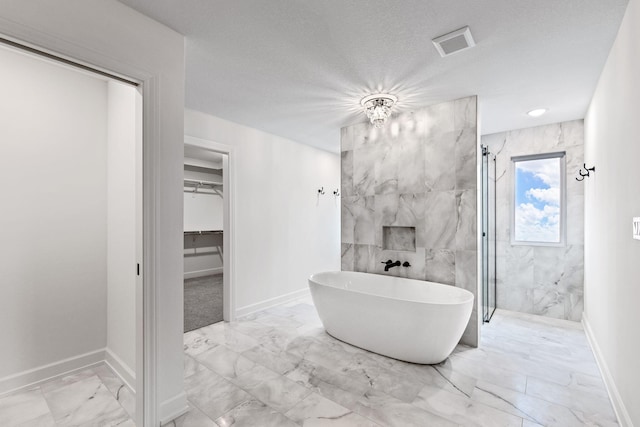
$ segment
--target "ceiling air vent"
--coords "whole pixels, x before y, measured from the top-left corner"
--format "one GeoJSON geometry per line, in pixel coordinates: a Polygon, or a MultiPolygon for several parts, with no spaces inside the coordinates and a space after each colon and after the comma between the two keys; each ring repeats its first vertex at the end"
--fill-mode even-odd
{"type": "Polygon", "coordinates": [[[438,37],[432,40],[434,45],[442,57],[444,57],[452,54],[475,46],[475,43],[468,26],[438,37]]]}

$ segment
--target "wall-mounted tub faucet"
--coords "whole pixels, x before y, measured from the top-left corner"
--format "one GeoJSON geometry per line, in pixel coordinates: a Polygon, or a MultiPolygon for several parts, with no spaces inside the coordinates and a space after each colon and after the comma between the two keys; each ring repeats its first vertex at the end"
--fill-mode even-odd
{"type": "Polygon", "coordinates": [[[399,260],[394,262],[391,260],[387,260],[385,263],[384,261],[381,263],[385,264],[385,269],[384,267],[385,272],[386,272],[390,271],[388,270],[394,267],[402,265],[401,264],[401,262],[399,260]]]}
{"type": "Polygon", "coordinates": [[[398,260],[394,262],[390,259],[389,260],[380,262],[385,265],[385,272],[387,272],[392,268],[397,266],[410,267],[411,267],[411,264],[407,261],[406,260],[403,264],[402,262],[398,260]]]}

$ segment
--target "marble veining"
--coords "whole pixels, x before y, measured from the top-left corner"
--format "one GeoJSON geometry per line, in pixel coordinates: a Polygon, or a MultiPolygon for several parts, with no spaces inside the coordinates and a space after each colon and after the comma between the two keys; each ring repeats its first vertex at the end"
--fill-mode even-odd
{"type": "Polygon", "coordinates": [[[134,426],[135,400],[134,395],[106,365],[101,364],[94,367],[53,379],[35,386],[13,392],[0,398],[0,423],[3,427],[32,426],[44,427],[67,426],[112,426],[129,427],[134,426]]]}
{"type": "Polygon", "coordinates": [[[581,321],[584,302],[583,296],[584,270],[584,184],[573,179],[584,160],[584,126],[582,120],[566,122],[483,136],[482,141],[496,157],[496,223],[501,225],[497,229],[496,269],[497,273],[497,306],[505,309],[576,321],[581,321]],[[566,246],[556,247],[511,245],[510,238],[511,192],[512,184],[511,156],[548,153],[566,151],[566,246]]]}
{"type": "MultiPolygon", "coordinates": [[[[482,340],[478,349],[460,344],[446,361],[434,366],[411,364],[371,353],[335,339],[325,333],[310,299],[300,299],[227,324],[223,322],[185,334],[185,384],[190,411],[166,425],[172,427],[256,426],[452,426],[460,425],[483,426],[617,426],[617,421],[581,323],[498,309],[491,323],[483,326],[482,340]]],[[[123,393],[122,382],[103,365],[0,397],[0,423],[3,427],[76,425],[130,427],[134,425],[118,395],[123,393]]]]}
{"type": "MultiPolygon", "coordinates": [[[[377,129],[365,123],[344,127],[341,132],[341,170],[343,194],[341,216],[342,270],[375,273],[437,282],[455,286],[464,286],[477,296],[475,287],[457,282],[460,277],[474,282],[477,275],[477,263],[456,262],[459,251],[467,251],[466,255],[477,256],[477,156],[478,150],[476,97],[469,97],[430,106],[393,117],[383,129],[377,129]],[[412,265],[408,268],[395,268],[385,272],[381,262],[389,259],[407,261],[412,265]],[[397,234],[390,237],[390,227],[413,227],[416,237],[397,234]]],[[[477,345],[477,312],[474,312],[462,341],[471,345],[477,345]]]]}
{"type": "MultiPolygon", "coordinates": [[[[323,329],[310,299],[302,299],[260,312],[231,323],[220,323],[185,335],[185,369],[187,393],[192,410],[170,425],[174,427],[210,426],[403,426],[547,426],[618,425],[604,386],[580,323],[498,309],[490,324],[484,326],[479,349],[460,344],[451,356],[439,365],[419,365],[395,360],[355,347],[330,337],[323,329]],[[211,342],[241,333],[257,345],[243,351],[211,342]],[[200,351],[201,343],[208,343],[209,350],[200,351]]],[[[252,342],[235,337],[227,343],[252,342]]]]}

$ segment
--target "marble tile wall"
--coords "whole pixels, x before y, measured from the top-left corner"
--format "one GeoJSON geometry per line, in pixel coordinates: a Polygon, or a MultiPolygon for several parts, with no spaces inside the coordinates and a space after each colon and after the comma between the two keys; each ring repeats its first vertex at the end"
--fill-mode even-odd
{"type": "Polygon", "coordinates": [[[584,145],[583,120],[573,121],[483,136],[482,141],[496,157],[496,196],[497,200],[496,223],[500,225],[497,231],[496,265],[497,277],[497,307],[511,310],[557,318],[577,321],[581,320],[583,308],[584,250],[584,184],[575,180],[578,169],[582,166],[584,157],[584,145]],[[511,156],[547,153],[566,151],[567,219],[566,247],[559,247],[510,245],[510,218],[512,183],[511,156]]]}
{"type": "MultiPolygon", "coordinates": [[[[477,156],[478,150],[476,97],[469,97],[427,107],[394,117],[381,129],[377,129],[367,122],[346,127],[341,130],[342,210],[342,270],[368,272],[436,282],[465,288],[477,295],[477,156]],[[384,226],[415,227],[415,251],[384,250],[384,226]],[[396,267],[385,273],[383,260],[408,261],[412,267],[396,267]]],[[[475,309],[462,341],[470,345],[477,345],[477,313],[475,309]]]]}

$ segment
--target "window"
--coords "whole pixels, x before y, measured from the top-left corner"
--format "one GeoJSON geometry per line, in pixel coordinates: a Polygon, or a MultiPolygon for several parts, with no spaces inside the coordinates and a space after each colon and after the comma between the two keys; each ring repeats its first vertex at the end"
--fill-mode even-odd
{"type": "Polygon", "coordinates": [[[554,245],[559,246],[564,244],[565,220],[565,152],[539,155],[512,157],[514,182],[511,236],[512,244],[554,245]]]}

